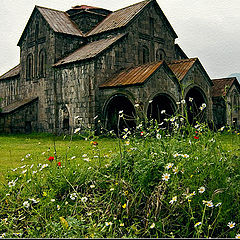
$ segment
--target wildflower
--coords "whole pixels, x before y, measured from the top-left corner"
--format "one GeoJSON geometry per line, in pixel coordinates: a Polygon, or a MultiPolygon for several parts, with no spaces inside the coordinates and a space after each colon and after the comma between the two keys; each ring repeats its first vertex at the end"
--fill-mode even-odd
{"type": "Polygon", "coordinates": [[[57,165],[60,166],[61,166],[61,162],[58,162],[57,165]]]}
{"type": "Polygon", "coordinates": [[[42,152],[42,155],[46,154],[44,153],[46,152],[42,152]]]}
{"type": "Polygon", "coordinates": [[[213,205],[212,201],[207,201],[206,204],[206,206],[210,208],[215,206],[213,205]]]}
{"type": "Polygon", "coordinates": [[[49,201],[54,202],[55,202],[55,199],[52,199],[49,201]]]}
{"type": "Polygon", "coordinates": [[[119,114],[122,114],[123,112],[123,110],[119,111],[119,114]]]}
{"type": "Polygon", "coordinates": [[[189,97],[189,102],[192,102],[193,100],[193,98],[189,97]]]}
{"type": "Polygon", "coordinates": [[[172,163],[168,163],[166,167],[164,168],[168,169],[172,168],[174,164],[172,163]]]}
{"type": "Polygon", "coordinates": [[[173,168],[173,173],[176,174],[178,173],[178,168],[176,167],[173,168]]]}
{"type": "Polygon", "coordinates": [[[198,140],[199,138],[200,137],[194,136],[194,139],[198,140]]]}
{"type": "Polygon", "coordinates": [[[125,143],[126,145],[130,145],[130,141],[126,141],[125,143]]]}
{"type": "Polygon", "coordinates": [[[94,118],[95,121],[98,117],[98,116],[97,114],[94,118]]]}
{"type": "Polygon", "coordinates": [[[122,204],[122,208],[124,208],[125,209],[127,205],[126,206],[126,202],[123,206],[122,204]]]}
{"type": "Polygon", "coordinates": [[[124,223],[120,223],[120,226],[123,227],[124,225],[124,223]]]}
{"type": "Polygon", "coordinates": [[[174,117],[169,120],[172,122],[174,122],[176,118],[174,117]]]}
{"type": "Polygon", "coordinates": [[[215,207],[219,207],[222,203],[220,202],[216,204],[215,207]]]}
{"type": "Polygon", "coordinates": [[[37,173],[37,171],[33,171],[32,173],[33,175],[37,173]]]}
{"type": "Polygon", "coordinates": [[[67,202],[66,200],[65,205],[68,205],[68,201],[67,202]]]}
{"type": "Polygon", "coordinates": [[[114,188],[110,188],[110,191],[114,191],[114,188]]]}
{"type": "Polygon", "coordinates": [[[112,222],[105,222],[105,226],[111,226],[112,224],[112,222]]]}
{"type": "Polygon", "coordinates": [[[180,102],[176,102],[177,105],[180,105],[180,102]]]}
{"type": "Polygon", "coordinates": [[[12,169],[13,173],[14,172],[19,168],[14,168],[16,169],[12,169]]]}
{"type": "Polygon", "coordinates": [[[205,192],[205,187],[201,186],[203,187],[200,187],[198,190],[200,194],[201,192],[201,194],[205,192]]]}
{"type": "Polygon", "coordinates": [[[34,165],[33,163],[30,167],[31,170],[34,165]]]}
{"type": "Polygon", "coordinates": [[[128,132],[128,128],[124,128],[124,131],[127,132],[128,132]]]}
{"type": "Polygon", "coordinates": [[[84,158],[83,160],[88,162],[92,161],[88,158],[84,158]]]}
{"type": "Polygon", "coordinates": [[[25,174],[27,171],[27,169],[23,171],[22,170],[22,174],[25,174]]]}
{"type": "Polygon", "coordinates": [[[142,137],[144,133],[143,134],[143,130],[140,134],[142,137]]]}
{"type": "Polygon", "coordinates": [[[181,99],[181,103],[184,104],[187,102],[183,99],[182,101],[181,99]]]}
{"type": "Polygon", "coordinates": [[[173,155],[174,159],[175,158],[179,156],[181,156],[181,154],[176,153],[174,154],[173,155]]]}
{"type": "Polygon", "coordinates": [[[51,155],[48,159],[49,161],[53,161],[54,159],[53,155],[52,157],[51,155]]]}
{"type": "Polygon", "coordinates": [[[27,201],[26,200],[23,204],[24,207],[27,208],[30,206],[29,202],[27,201]]]}
{"type": "Polygon", "coordinates": [[[19,237],[23,234],[21,233],[13,233],[14,236],[17,236],[19,237]]]}
{"type": "Polygon", "coordinates": [[[202,223],[203,222],[198,222],[193,226],[196,227],[197,227],[201,225],[202,223]]]}
{"type": "Polygon", "coordinates": [[[0,236],[0,238],[5,238],[6,234],[7,233],[2,233],[0,236]]]}
{"type": "Polygon", "coordinates": [[[189,158],[189,155],[188,154],[187,154],[180,155],[184,158],[189,158]]]}
{"type": "Polygon", "coordinates": [[[26,165],[24,165],[20,167],[22,169],[26,167],[26,165]]]}
{"type": "Polygon", "coordinates": [[[156,228],[155,227],[155,223],[152,223],[150,227],[150,229],[156,228]]]}
{"type": "Polygon", "coordinates": [[[86,197],[82,197],[81,200],[83,203],[87,202],[88,198],[86,197]]]}
{"type": "Polygon", "coordinates": [[[60,210],[60,206],[58,204],[57,206],[57,210],[60,210]]]}
{"type": "Polygon", "coordinates": [[[141,105],[138,104],[133,105],[137,108],[141,105]]]}
{"type": "Polygon", "coordinates": [[[90,185],[90,188],[95,188],[95,185],[90,185]]]}
{"type": "Polygon", "coordinates": [[[77,198],[77,194],[76,193],[72,193],[71,195],[70,193],[70,198],[71,200],[75,200],[77,198]]]}
{"type": "Polygon", "coordinates": [[[165,114],[166,112],[166,110],[162,110],[161,113],[161,114],[165,114]]]}
{"type": "Polygon", "coordinates": [[[171,204],[172,204],[177,201],[177,196],[175,196],[168,202],[171,204]]]}
{"type": "Polygon", "coordinates": [[[82,157],[85,158],[87,157],[87,154],[83,154],[82,157]]]}
{"type": "Polygon", "coordinates": [[[153,101],[154,100],[150,100],[149,103],[152,103],[153,101]]]}
{"type": "Polygon", "coordinates": [[[17,183],[13,180],[9,182],[8,185],[10,187],[14,187],[16,184],[17,183]]]}
{"type": "Polygon", "coordinates": [[[199,108],[201,111],[205,109],[206,108],[206,104],[204,102],[200,108],[199,108]]]}
{"type": "Polygon", "coordinates": [[[72,158],[71,156],[71,160],[75,159],[76,157],[77,156],[73,156],[72,158]]]}
{"type": "Polygon", "coordinates": [[[44,197],[48,195],[47,194],[46,192],[42,192],[44,193],[42,194],[44,197]]]}
{"type": "Polygon", "coordinates": [[[237,234],[235,237],[235,238],[240,239],[240,234],[237,234]]]}
{"type": "Polygon", "coordinates": [[[227,226],[231,229],[234,228],[236,223],[231,221],[232,222],[228,222],[227,226]]]}
{"type": "Polygon", "coordinates": [[[24,157],[28,158],[32,155],[30,154],[28,154],[24,157]]]}
{"type": "Polygon", "coordinates": [[[65,218],[61,217],[59,217],[61,223],[63,227],[63,228],[67,229],[69,225],[68,224],[67,220],[65,218]]]}
{"type": "Polygon", "coordinates": [[[162,176],[162,180],[167,181],[170,179],[170,174],[166,173],[165,172],[162,176]]]}
{"type": "Polygon", "coordinates": [[[93,141],[90,143],[94,146],[97,146],[98,144],[98,142],[97,141],[93,141]]]}
{"type": "Polygon", "coordinates": [[[82,128],[76,128],[74,132],[74,134],[78,133],[81,129],[82,128]]]}
{"type": "Polygon", "coordinates": [[[161,135],[158,133],[156,136],[156,137],[159,141],[161,139],[161,135]]]}
{"type": "Polygon", "coordinates": [[[223,131],[225,127],[226,126],[224,126],[220,128],[220,131],[223,131]]]}

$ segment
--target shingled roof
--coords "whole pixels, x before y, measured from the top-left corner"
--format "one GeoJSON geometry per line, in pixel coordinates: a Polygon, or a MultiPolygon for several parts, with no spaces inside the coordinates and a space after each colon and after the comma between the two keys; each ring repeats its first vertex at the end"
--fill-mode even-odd
{"type": "Polygon", "coordinates": [[[20,73],[20,68],[21,70],[20,64],[11,69],[7,72],[1,76],[0,75],[0,80],[6,79],[18,76],[20,73]]]}
{"type": "Polygon", "coordinates": [[[8,114],[12,112],[13,112],[21,107],[22,107],[38,99],[38,97],[31,97],[33,98],[29,98],[14,102],[7,106],[2,108],[2,111],[0,113],[3,114],[8,114]]]}
{"type": "Polygon", "coordinates": [[[103,39],[89,43],[83,46],[82,47],[63,59],[54,64],[55,67],[75,62],[81,61],[86,59],[90,59],[95,57],[123,37],[126,34],[120,34],[113,37],[103,39]]]}
{"type": "Polygon", "coordinates": [[[36,10],[38,10],[49,25],[52,30],[57,33],[61,33],[76,36],[82,37],[84,36],[80,29],[77,26],[69,17],[67,13],[62,11],[52,9],[38,6],[35,6],[34,10],[22,34],[18,43],[18,45],[19,45],[24,35],[32,17],[32,16],[36,10]]]}
{"type": "Polygon", "coordinates": [[[115,11],[112,13],[99,24],[86,35],[88,36],[94,35],[96,34],[115,29],[120,28],[127,25],[145,6],[149,4],[152,0],[146,0],[139,3],[135,4],[132,5],[119,10],[115,11]]]}
{"type": "Polygon", "coordinates": [[[212,81],[214,85],[213,84],[212,91],[212,97],[219,97],[226,96],[226,95],[233,84],[235,82],[239,88],[239,84],[237,79],[235,78],[237,77],[232,77],[230,78],[214,79],[212,81]]]}
{"type": "Polygon", "coordinates": [[[177,78],[181,81],[189,71],[193,65],[197,60],[197,58],[192,58],[190,59],[186,59],[174,61],[170,63],[168,63],[168,65],[172,71],[173,71],[177,78]]]}
{"type": "Polygon", "coordinates": [[[123,86],[134,85],[143,84],[148,78],[152,76],[161,65],[164,64],[164,61],[159,61],[161,62],[150,63],[139,66],[132,68],[127,69],[118,74],[117,76],[104,83],[100,85],[100,88],[119,87],[123,86]]]}

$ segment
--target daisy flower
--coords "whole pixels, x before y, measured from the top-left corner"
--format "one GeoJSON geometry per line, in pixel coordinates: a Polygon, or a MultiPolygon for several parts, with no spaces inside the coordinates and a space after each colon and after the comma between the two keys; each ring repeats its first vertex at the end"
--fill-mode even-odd
{"type": "Polygon", "coordinates": [[[24,207],[27,208],[30,206],[29,202],[27,201],[26,200],[23,204],[24,207]]]}
{"type": "Polygon", "coordinates": [[[178,168],[176,167],[173,168],[173,173],[176,174],[178,173],[178,168]]]}
{"type": "Polygon", "coordinates": [[[227,226],[231,229],[234,228],[236,223],[231,221],[232,222],[228,222],[227,226]]]}
{"type": "Polygon", "coordinates": [[[198,190],[200,194],[201,192],[201,194],[205,192],[205,187],[201,186],[203,187],[200,187],[198,190]]]}
{"type": "Polygon", "coordinates": [[[172,204],[177,201],[177,196],[175,196],[168,202],[171,204],[172,204]]]}
{"type": "Polygon", "coordinates": [[[215,206],[213,204],[212,201],[207,201],[206,206],[210,208],[215,206]]]}
{"type": "Polygon", "coordinates": [[[170,179],[170,174],[166,173],[165,172],[162,176],[162,180],[167,181],[170,179]]]}
{"type": "Polygon", "coordinates": [[[193,226],[196,227],[197,227],[201,225],[202,223],[203,222],[198,222],[193,226]]]}
{"type": "Polygon", "coordinates": [[[168,163],[165,168],[168,169],[172,168],[174,164],[172,163],[168,163]]]}
{"type": "Polygon", "coordinates": [[[215,207],[219,207],[222,203],[220,202],[216,204],[215,207]]]}
{"type": "Polygon", "coordinates": [[[235,238],[240,239],[240,234],[237,234],[235,237],[235,238]]]}
{"type": "Polygon", "coordinates": [[[152,223],[150,227],[150,229],[156,228],[155,227],[155,223],[152,223]]]}

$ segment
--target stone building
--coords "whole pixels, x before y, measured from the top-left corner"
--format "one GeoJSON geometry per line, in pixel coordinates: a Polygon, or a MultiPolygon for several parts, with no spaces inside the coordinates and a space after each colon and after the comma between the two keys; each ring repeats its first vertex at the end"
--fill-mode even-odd
{"type": "Polygon", "coordinates": [[[211,91],[213,83],[197,58],[188,58],[179,45],[175,43],[177,35],[159,6],[156,0],[146,0],[113,12],[105,9],[83,5],[74,7],[66,12],[35,6],[33,11],[18,43],[20,50],[20,64],[0,77],[0,94],[2,111],[0,115],[0,131],[10,132],[53,131],[68,131],[80,125],[89,125],[94,126],[98,120],[96,116],[110,129],[115,128],[118,114],[121,110],[129,117],[128,126],[133,127],[135,123],[134,118],[143,114],[161,121],[167,115],[172,115],[177,110],[179,101],[185,100],[188,107],[194,113],[189,114],[189,121],[194,122],[194,116],[200,116],[207,121],[213,120],[211,91]],[[199,109],[204,102],[207,107],[199,114],[199,109]],[[165,115],[161,114],[162,110],[166,111],[165,115]]]}

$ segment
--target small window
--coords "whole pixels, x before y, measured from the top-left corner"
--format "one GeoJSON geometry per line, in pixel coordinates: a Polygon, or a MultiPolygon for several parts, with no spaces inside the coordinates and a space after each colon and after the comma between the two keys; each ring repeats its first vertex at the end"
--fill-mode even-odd
{"type": "Polygon", "coordinates": [[[166,55],[163,49],[158,49],[156,53],[156,61],[160,61],[164,60],[166,55]]]}
{"type": "Polygon", "coordinates": [[[46,55],[44,50],[42,50],[41,52],[40,50],[39,57],[39,77],[44,77],[46,72],[46,55]]]}
{"type": "Polygon", "coordinates": [[[27,80],[28,80],[32,79],[33,75],[33,58],[32,54],[30,54],[27,56],[26,69],[26,76],[27,80]]]}
{"type": "Polygon", "coordinates": [[[143,46],[143,64],[144,64],[149,62],[149,49],[145,46],[143,46]]]}

